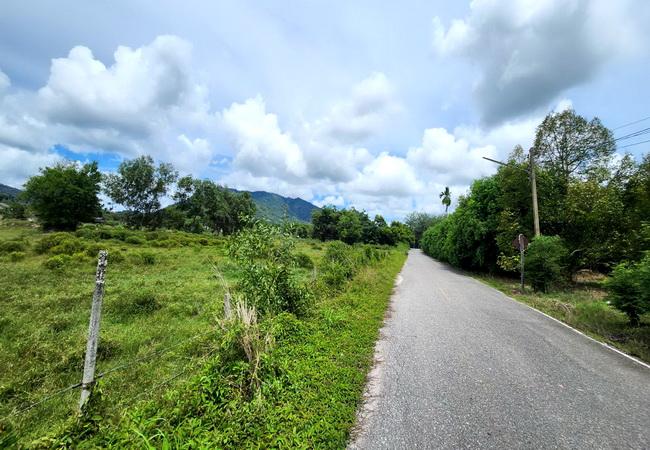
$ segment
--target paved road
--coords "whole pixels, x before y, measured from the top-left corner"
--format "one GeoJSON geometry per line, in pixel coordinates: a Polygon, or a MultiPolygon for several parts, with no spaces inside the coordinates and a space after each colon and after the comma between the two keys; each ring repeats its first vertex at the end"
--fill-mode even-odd
{"type": "Polygon", "coordinates": [[[372,375],[367,403],[360,413],[360,426],[350,448],[376,449],[457,448],[599,448],[650,448],[650,369],[614,352],[487,286],[423,255],[420,251],[412,250],[401,273],[401,280],[393,297],[393,311],[387,321],[377,348],[378,364],[372,375]]]}

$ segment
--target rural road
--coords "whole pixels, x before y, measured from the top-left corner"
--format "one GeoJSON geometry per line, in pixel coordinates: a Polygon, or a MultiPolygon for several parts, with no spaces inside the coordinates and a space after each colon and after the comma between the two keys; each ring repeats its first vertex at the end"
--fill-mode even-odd
{"type": "Polygon", "coordinates": [[[349,447],[362,449],[471,448],[517,449],[564,448],[623,448],[650,449],[650,369],[603,346],[469,277],[463,275],[415,250],[411,250],[392,300],[392,311],[384,327],[376,352],[378,363],[371,374],[366,403],[359,413],[359,422],[349,447]]]}

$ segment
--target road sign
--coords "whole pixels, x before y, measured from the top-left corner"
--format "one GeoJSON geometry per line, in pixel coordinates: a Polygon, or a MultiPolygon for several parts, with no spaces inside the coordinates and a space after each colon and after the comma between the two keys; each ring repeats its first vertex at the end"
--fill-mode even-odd
{"type": "Polygon", "coordinates": [[[529,242],[527,238],[522,234],[519,234],[518,237],[513,240],[512,244],[514,248],[521,251],[523,246],[523,250],[526,250],[528,246],[529,242]]]}

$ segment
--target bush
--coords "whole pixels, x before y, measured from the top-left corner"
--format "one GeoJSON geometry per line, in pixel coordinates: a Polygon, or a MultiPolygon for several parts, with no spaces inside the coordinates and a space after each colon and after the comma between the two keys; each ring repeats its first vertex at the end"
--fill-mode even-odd
{"type": "Polygon", "coordinates": [[[554,286],[556,286],[566,279],[566,264],[568,252],[559,236],[539,236],[534,238],[527,250],[527,254],[525,258],[525,272],[528,280],[536,291],[548,292],[554,286]]]}
{"type": "Polygon", "coordinates": [[[333,290],[337,290],[341,288],[347,280],[351,279],[356,273],[358,260],[355,254],[353,247],[340,241],[334,241],[328,244],[321,266],[321,278],[326,287],[333,290]]]}
{"type": "Polygon", "coordinates": [[[228,244],[228,253],[233,259],[239,268],[241,275],[238,287],[248,305],[255,308],[262,315],[270,313],[275,314],[285,311],[298,315],[306,313],[312,301],[312,295],[310,290],[296,281],[294,272],[296,261],[293,251],[294,244],[290,237],[280,232],[276,227],[261,222],[253,223],[251,228],[243,230],[232,237],[228,244]]]}
{"type": "Polygon", "coordinates": [[[14,251],[8,254],[10,262],[17,262],[22,260],[25,258],[25,254],[24,252],[14,251]]]}
{"type": "Polygon", "coordinates": [[[306,269],[310,270],[314,268],[314,264],[311,258],[305,253],[300,252],[295,255],[295,258],[297,266],[306,269]]]}
{"type": "Polygon", "coordinates": [[[0,244],[0,254],[3,254],[15,252],[23,252],[26,248],[26,243],[19,241],[6,241],[1,243],[0,244]]]}
{"type": "Polygon", "coordinates": [[[49,252],[51,248],[52,248],[60,244],[64,240],[70,237],[69,233],[60,232],[55,233],[51,233],[46,235],[37,242],[34,249],[37,254],[43,254],[49,252]]]}
{"type": "Polygon", "coordinates": [[[62,254],[60,255],[56,255],[49,258],[43,263],[44,267],[51,270],[58,271],[62,270],[68,265],[69,265],[72,260],[71,256],[62,254]]]}
{"type": "Polygon", "coordinates": [[[49,252],[55,255],[63,254],[68,255],[72,255],[84,251],[85,247],[83,243],[75,238],[71,237],[67,237],[62,239],[58,244],[50,248],[49,252]]]}
{"type": "Polygon", "coordinates": [[[145,265],[154,265],[156,262],[156,256],[154,253],[145,251],[141,251],[133,255],[136,263],[142,264],[145,265]]]}
{"type": "Polygon", "coordinates": [[[640,262],[635,264],[623,263],[615,267],[611,277],[606,283],[606,287],[609,293],[608,298],[612,305],[626,314],[628,317],[632,326],[638,326],[640,323],[640,315],[650,311],[650,253],[647,253],[640,262]]]}
{"type": "Polygon", "coordinates": [[[127,243],[135,245],[141,245],[145,244],[145,240],[137,236],[128,236],[124,241],[127,243]]]}

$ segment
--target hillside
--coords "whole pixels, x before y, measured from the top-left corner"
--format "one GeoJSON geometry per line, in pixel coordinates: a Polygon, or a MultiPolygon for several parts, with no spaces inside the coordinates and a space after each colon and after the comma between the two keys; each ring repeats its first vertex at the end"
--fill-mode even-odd
{"type": "Polygon", "coordinates": [[[310,222],[312,211],[319,208],[312,204],[300,198],[294,198],[284,197],[278,194],[262,191],[250,192],[257,208],[257,215],[272,222],[281,222],[285,217],[303,222],[310,222]]]}
{"type": "Polygon", "coordinates": [[[22,191],[13,187],[0,183],[0,198],[14,198],[22,191]]]}

